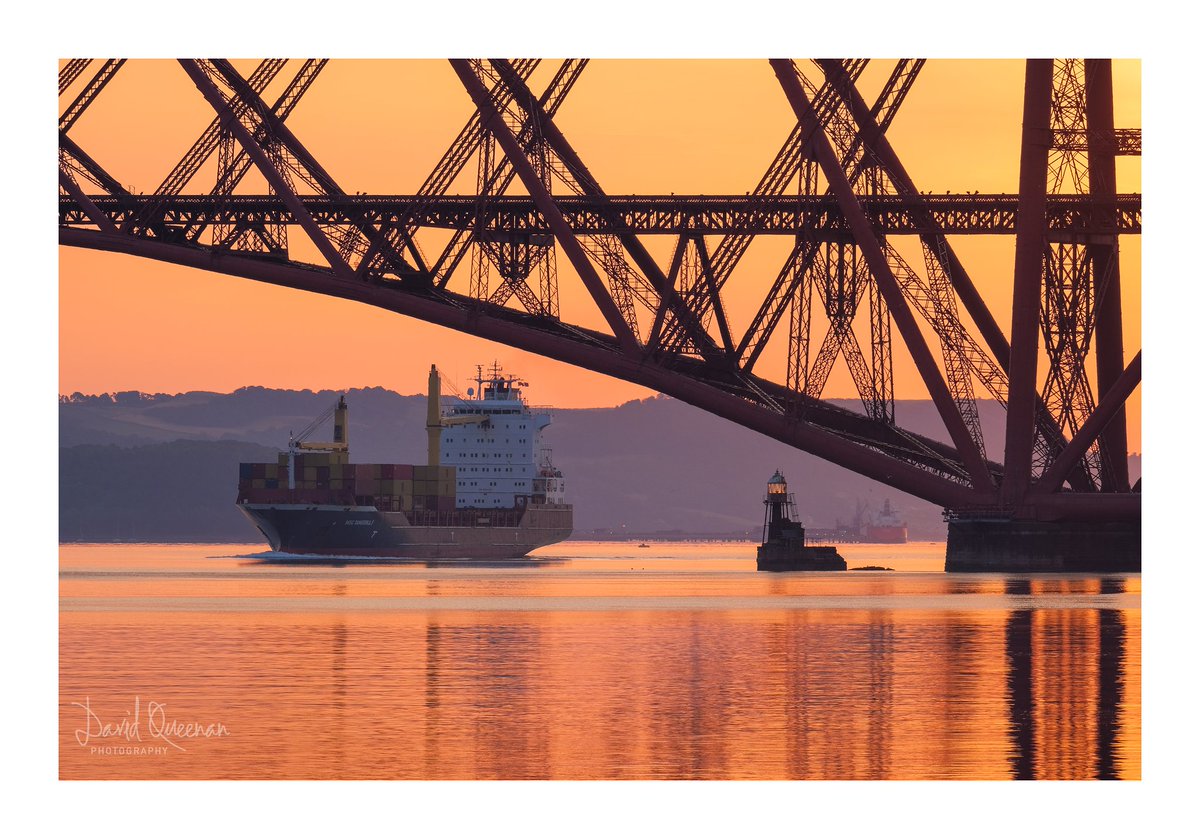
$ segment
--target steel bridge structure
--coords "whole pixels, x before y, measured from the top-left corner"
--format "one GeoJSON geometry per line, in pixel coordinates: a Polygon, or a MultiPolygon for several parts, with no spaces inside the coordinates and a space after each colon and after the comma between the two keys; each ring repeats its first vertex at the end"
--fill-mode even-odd
{"type": "Polygon", "coordinates": [[[60,67],[59,241],[62,245],[121,253],[356,300],[629,381],[665,393],[947,509],[947,516],[1023,522],[1129,522],[1140,528],[1140,486],[1129,486],[1125,404],[1140,381],[1140,350],[1128,359],[1122,336],[1119,237],[1141,234],[1141,196],[1116,191],[1116,157],[1141,154],[1140,130],[1114,126],[1110,60],[1031,60],[1026,63],[1019,194],[931,195],[916,185],[886,135],[926,61],[895,60],[880,91],[868,98],[859,87],[867,60],[770,61],[794,126],[755,187],[742,195],[617,195],[606,192],[555,120],[588,61],[451,60],[475,110],[418,191],[411,195],[348,194],[287,125],[289,117],[328,61],[264,59],[246,76],[225,59],[181,60],[187,94],[202,97],[212,109],[212,122],[151,194],[133,194],[70,136],[72,127],[124,65],[124,60],[73,59],[60,67]],[[998,323],[947,237],[963,234],[1016,237],[1011,324],[998,323]],[[894,422],[893,351],[907,353],[946,429],[949,443],[914,434],[894,422]],[[745,295],[737,267],[757,236],[783,236],[789,249],[749,322],[739,324],[727,311],[731,295],[745,295]],[[560,314],[558,262],[565,260],[606,328],[568,323],[560,314]],[[842,409],[821,398],[837,360],[844,360],[863,404],[862,412],[842,409]],[[988,457],[976,400],[992,399],[1006,407],[1005,449],[988,457]],[[767,345],[786,347],[787,376],[763,376],[757,366],[767,345]],[[646,236],[670,236],[671,258],[658,261],[642,241],[646,236]],[[919,243],[920,261],[901,255],[900,236],[919,243]],[[267,185],[251,195],[242,182],[253,168],[267,185]],[[474,175],[472,194],[451,194],[454,182],[474,175]],[[435,252],[420,231],[443,230],[435,252]]]}

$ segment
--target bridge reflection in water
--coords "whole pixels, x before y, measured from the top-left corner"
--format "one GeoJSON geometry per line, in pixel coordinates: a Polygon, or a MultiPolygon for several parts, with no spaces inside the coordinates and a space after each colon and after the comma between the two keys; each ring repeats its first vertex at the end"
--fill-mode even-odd
{"type": "Polygon", "coordinates": [[[690,558],[571,559],[537,569],[273,566],[207,557],[202,547],[185,546],[198,558],[161,559],[162,546],[118,546],[107,560],[96,547],[64,548],[60,629],[60,765],[63,778],[886,779],[1140,778],[1140,578],[1045,576],[1014,578],[919,573],[757,576],[749,560],[728,558],[729,547],[687,548],[690,558]],[[191,744],[185,756],[94,757],[73,740],[84,695],[102,718],[120,719],[135,697],[165,703],[173,717],[224,723],[231,737],[191,744]]]}

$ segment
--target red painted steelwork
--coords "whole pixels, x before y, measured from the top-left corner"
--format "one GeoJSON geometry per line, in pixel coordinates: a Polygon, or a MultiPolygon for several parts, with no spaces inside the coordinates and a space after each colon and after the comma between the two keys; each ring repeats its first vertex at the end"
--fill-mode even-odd
{"type": "MultiPolygon", "coordinates": [[[[295,215],[298,221],[333,270],[342,275],[352,274],[349,266],[303,206],[292,189],[254,137],[237,118],[224,119],[227,128],[231,130],[276,192],[295,215]]],[[[209,103],[218,114],[224,114],[228,107],[224,97],[195,60],[179,60],[185,70],[209,103]]]]}
{"type": "Polygon", "coordinates": [[[797,118],[809,126],[816,155],[852,231],[855,241],[861,250],[886,301],[894,322],[901,334],[935,405],[972,477],[975,488],[984,491],[992,486],[991,475],[954,402],[940,371],[908,306],[877,239],[843,171],[828,139],[815,121],[810,104],[790,60],[771,60],[772,65],[797,118]]]}
{"type": "Polygon", "coordinates": [[[1141,380],[1141,352],[1139,351],[1129,365],[1109,388],[1092,414],[1083,424],[1052,465],[1046,469],[1033,490],[1039,492],[1054,492],[1060,488],[1067,475],[1095,440],[1109,427],[1116,417],[1124,415],[1124,407],[1128,399],[1141,380]]]}
{"type": "Polygon", "coordinates": [[[457,59],[450,61],[483,118],[484,125],[490,130],[505,151],[530,195],[551,226],[556,238],[585,284],[619,342],[627,352],[636,353],[638,349],[637,337],[633,334],[576,238],[574,233],[554,204],[553,200],[509,129],[491,101],[487,90],[466,60],[457,59]]]}
{"type": "MultiPolygon", "coordinates": [[[[1116,171],[1117,144],[1107,139],[1115,135],[1113,109],[1112,60],[1087,59],[1085,64],[1088,140],[1087,144],[1089,190],[1094,200],[1099,222],[1097,233],[1088,244],[1094,265],[1096,334],[1095,339],[1097,390],[1102,400],[1122,375],[1123,342],[1120,274],[1115,221],[1116,171]]],[[[1103,468],[1102,487],[1106,491],[1128,492],[1129,488],[1127,453],[1128,445],[1125,411],[1122,402],[1100,436],[1103,468]]]]}
{"type": "Polygon", "coordinates": [[[1047,187],[1047,170],[1050,141],[1050,115],[1053,61],[1042,59],[1027,60],[1020,172],[1020,206],[1018,211],[1009,378],[1009,400],[1006,424],[1005,471],[1001,495],[1006,504],[1017,505],[1026,493],[1030,480],[1035,422],[1038,324],[1045,230],[1045,211],[1047,187]]]}
{"type": "Polygon", "coordinates": [[[613,340],[606,348],[599,343],[608,336],[592,335],[595,341],[589,344],[485,315],[435,297],[406,293],[392,284],[370,284],[342,279],[317,266],[309,269],[195,247],[186,247],[149,239],[66,228],[60,229],[60,244],[117,252],[357,301],[492,340],[660,391],[846,468],[944,507],[973,506],[991,503],[992,497],[849,441],[792,417],[787,417],[639,358],[622,353],[613,340]]]}

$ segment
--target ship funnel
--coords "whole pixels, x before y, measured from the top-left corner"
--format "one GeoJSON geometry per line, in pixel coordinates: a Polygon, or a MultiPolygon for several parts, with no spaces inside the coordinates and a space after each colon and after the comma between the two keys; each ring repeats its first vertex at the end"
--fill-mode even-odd
{"type": "Polygon", "coordinates": [[[427,413],[428,453],[428,466],[435,467],[440,465],[440,438],[442,425],[440,405],[440,376],[435,365],[431,365],[428,382],[427,413]]]}

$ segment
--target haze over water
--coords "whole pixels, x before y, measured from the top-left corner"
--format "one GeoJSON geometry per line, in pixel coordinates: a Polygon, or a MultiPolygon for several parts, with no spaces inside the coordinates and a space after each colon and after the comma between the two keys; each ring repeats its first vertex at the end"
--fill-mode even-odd
{"type": "Polygon", "coordinates": [[[870,779],[1141,778],[1141,641],[1140,576],[941,574],[944,545],[843,546],[849,566],[885,565],[896,571],[795,574],[756,573],[751,544],[565,543],[537,551],[534,562],[510,564],[286,564],[267,560],[261,545],[65,545],[60,548],[60,776],[66,778],[729,779],[870,779]]]}

